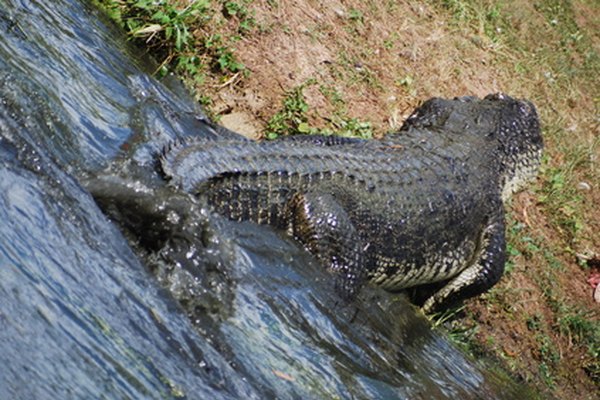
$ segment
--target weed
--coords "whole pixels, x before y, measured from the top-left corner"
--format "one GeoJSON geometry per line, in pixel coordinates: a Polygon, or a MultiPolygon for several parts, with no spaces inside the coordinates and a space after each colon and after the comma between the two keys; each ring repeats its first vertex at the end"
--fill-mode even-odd
{"type": "Polygon", "coordinates": [[[209,0],[197,0],[182,8],[165,1],[143,0],[120,0],[99,0],[100,4],[109,11],[109,15],[126,28],[132,36],[144,40],[148,46],[162,48],[170,55],[175,51],[182,51],[189,50],[193,44],[193,38],[190,32],[190,26],[201,24],[205,20],[209,19],[209,0]]]}
{"type": "Polygon", "coordinates": [[[332,104],[335,108],[335,114],[339,115],[346,112],[345,102],[342,95],[335,87],[331,86],[324,85],[320,85],[319,90],[332,104]]]}
{"type": "Polygon", "coordinates": [[[236,73],[244,70],[244,65],[239,62],[235,57],[231,48],[224,44],[224,40],[221,34],[213,34],[205,38],[204,47],[208,53],[212,56],[211,68],[212,67],[214,71],[225,73],[229,72],[236,73]]]}
{"type": "Polygon", "coordinates": [[[549,366],[545,362],[541,362],[543,363],[540,363],[538,369],[541,376],[544,382],[548,387],[553,388],[555,387],[555,379],[553,375],[549,366]]]}
{"type": "Polygon", "coordinates": [[[352,21],[363,23],[364,15],[361,11],[353,8],[349,10],[348,15],[349,19],[352,21]]]}
{"type": "Polygon", "coordinates": [[[504,273],[508,276],[511,274],[515,267],[515,263],[513,259],[515,257],[521,255],[520,251],[514,247],[511,243],[507,243],[507,253],[508,257],[505,266],[504,273]]]}
{"type": "Polygon", "coordinates": [[[464,350],[472,354],[479,352],[479,348],[474,338],[479,330],[478,326],[475,324],[467,326],[461,322],[461,318],[465,316],[465,305],[461,305],[435,314],[430,317],[430,320],[434,329],[443,329],[452,343],[460,347],[464,350]]]}
{"type": "Polygon", "coordinates": [[[373,137],[373,129],[372,124],[368,121],[362,121],[357,118],[352,118],[347,115],[347,109],[346,104],[341,94],[333,87],[320,84],[319,89],[322,94],[329,99],[330,103],[334,106],[334,109],[332,117],[324,119],[328,120],[330,125],[328,129],[321,131],[321,133],[328,134],[334,134],[349,137],[358,137],[368,139],[373,137]]]}
{"type": "Polygon", "coordinates": [[[382,87],[380,82],[375,73],[366,65],[359,58],[369,59],[373,57],[367,51],[360,58],[354,55],[351,55],[345,52],[341,52],[338,56],[338,65],[341,66],[342,70],[338,72],[340,79],[346,81],[351,86],[356,84],[363,83],[373,88],[381,89],[382,87]]]}
{"type": "Polygon", "coordinates": [[[540,362],[538,368],[539,373],[547,387],[553,388],[556,382],[555,375],[555,370],[561,358],[560,354],[557,350],[556,345],[549,333],[550,329],[543,315],[537,313],[526,317],[525,322],[527,327],[534,335],[537,347],[533,350],[540,362]]]}
{"type": "Polygon", "coordinates": [[[542,321],[543,317],[538,314],[533,314],[535,315],[529,316],[526,320],[526,325],[529,330],[534,332],[539,331],[541,330],[542,326],[542,321]]]}
{"type": "Polygon", "coordinates": [[[394,81],[395,85],[396,85],[403,88],[411,97],[415,97],[417,94],[417,85],[415,85],[415,79],[410,75],[404,75],[403,77],[399,78],[394,81]]]}
{"type": "Polygon", "coordinates": [[[551,269],[556,271],[559,272],[563,272],[565,271],[565,267],[563,263],[559,260],[551,250],[547,249],[543,249],[543,255],[548,265],[551,269]]]}
{"type": "Polygon", "coordinates": [[[544,181],[541,194],[539,198],[540,203],[546,207],[547,212],[558,231],[563,233],[569,241],[573,241],[583,226],[582,222],[581,207],[582,198],[576,189],[575,175],[573,171],[578,161],[571,157],[571,163],[549,168],[542,170],[542,177],[544,181]]]}
{"type": "Polygon", "coordinates": [[[520,239],[523,234],[523,230],[527,227],[522,223],[517,221],[509,214],[507,217],[507,261],[505,265],[505,274],[509,275],[514,269],[515,265],[515,260],[519,257],[523,256],[523,252],[521,250],[521,241],[520,239]]]}
{"type": "Polygon", "coordinates": [[[497,3],[486,10],[485,17],[486,23],[487,21],[486,28],[486,32],[488,32],[488,36],[495,36],[494,32],[500,32],[502,29],[496,26],[495,29],[491,29],[501,21],[501,14],[500,7],[497,3]]]}
{"type": "Polygon", "coordinates": [[[334,117],[331,121],[333,128],[334,133],[337,135],[349,137],[359,137],[365,139],[369,139],[373,137],[373,131],[371,123],[367,121],[361,121],[356,118],[348,118],[334,117]]]}
{"type": "Polygon", "coordinates": [[[539,348],[540,354],[545,363],[548,363],[553,366],[560,360],[560,356],[551,337],[543,334],[539,334],[536,338],[540,347],[539,348]]]}
{"type": "MultiPolygon", "coordinates": [[[[204,81],[204,74],[198,72],[202,70],[204,65],[199,57],[195,55],[180,55],[175,62],[175,70],[178,71],[191,79],[198,84],[202,84],[204,81]]],[[[168,71],[166,68],[161,71],[161,74],[165,75],[168,71]]]]}
{"type": "MultiPolygon", "coordinates": [[[[555,344],[549,335],[549,331],[567,338],[569,346],[582,347],[588,355],[583,357],[582,367],[596,383],[600,377],[600,357],[600,322],[594,319],[592,312],[582,310],[567,304],[564,298],[560,298],[554,288],[555,277],[552,270],[548,270],[543,278],[544,282],[540,282],[545,301],[554,314],[552,322],[548,323],[539,315],[534,315],[526,319],[526,326],[533,332],[537,332],[536,339],[538,346],[538,352],[541,360],[540,371],[545,381],[551,388],[554,382],[551,372],[551,367],[559,364],[560,356],[555,344]]],[[[546,254],[546,258],[555,256],[546,254]]]]}
{"type": "Polygon", "coordinates": [[[405,76],[401,78],[396,80],[396,84],[400,86],[409,87],[414,83],[414,81],[413,77],[409,75],[405,75],[405,76]]]}
{"type": "Polygon", "coordinates": [[[386,50],[391,50],[399,40],[400,36],[397,32],[392,32],[383,42],[384,48],[388,49],[386,50]]]}
{"type": "Polygon", "coordinates": [[[558,321],[560,333],[569,337],[569,341],[578,344],[589,346],[598,350],[600,350],[600,323],[591,319],[591,313],[579,311],[565,313],[558,321]]]}
{"type": "Polygon", "coordinates": [[[381,85],[375,73],[368,66],[363,64],[359,62],[356,62],[351,70],[351,82],[362,83],[372,87],[381,89],[381,85]]]}
{"type": "Polygon", "coordinates": [[[282,109],[272,116],[268,122],[264,134],[266,138],[273,139],[283,135],[287,135],[299,133],[310,133],[314,130],[308,124],[308,120],[307,113],[309,108],[304,96],[303,92],[306,87],[315,84],[316,80],[310,80],[289,91],[283,101],[283,105],[282,109]]]}
{"type": "Polygon", "coordinates": [[[267,124],[267,128],[263,134],[267,139],[274,139],[282,135],[305,134],[311,134],[336,135],[350,137],[358,137],[367,139],[373,137],[373,129],[370,122],[348,117],[345,113],[345,104],[339,93],[332,88],[322,85],[318,86],[321,93],[332,99],[336,107],[336,111],[332,117],[327,119],[330,125],[324,129],[320,129],[310,126],[308,122],[308,115],[309,107],[303,94],[304,88],[314,85],[318,82],[314,79],[310,79],[288,92],[283,101],[282,109],[273,115],[267,124]]]}
{"type": "Polygon", "coordinates": [[[503,15],[499,4],[488,4],[465,0],[445,0],[441,2],[443,7],[450,11],[457,23],[470,25],[472,29],[480,34],[484,35],[494,43],[498,44],[501,40],[501,36],[507,29],[503,28],[506,25],[510,26],[503,15]]]}
{"type": "MultiPolygon", "coordinates": [[[[197,0],[181,3],[165,0],[95,0],[101,7],[106,10],[109,16],[126,29],[133,38],[153,49],[153,53],[163,59],[158,71],[162,76],[172,70],[187,80],[199,84],[203,84],[208,67],[222,74],[241,72],[245,68],[236,58],[230,44],[236,41],[235,37],[224,38],[216,34],[204,33],[203,28],[216,19],[213,1],[205,0],[197,0]]],[[[253,19],[246,6],[248,0],[238,2],[229,1],[221,3],[223,16],[239,19],[239,31],[248,31],[253,25],[253,19]]]]}
{"type": "Polygon", "coordinates": [[[227,1],[223,2],[223,14],[228,18],[236,18],[238,21],[238,31],[241,33],[246,33],[251,31],[251,30],[256,24],[253,13],[249,10],[247,6],[251,3],[251,0],[243,0],[239,1],[227,1]]]}
{"type": "Polygon", "coordinates": [[[449,308],[449,309],[433,314],[431,318],[432,326],[435,328],[442,326],[455,319],[464,311],[465,307],[464,305],[462,306],[449,308]]]}

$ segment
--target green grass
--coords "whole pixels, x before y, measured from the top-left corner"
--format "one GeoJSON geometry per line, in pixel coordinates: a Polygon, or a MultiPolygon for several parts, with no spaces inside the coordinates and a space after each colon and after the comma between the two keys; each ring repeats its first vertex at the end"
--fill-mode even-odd
{"type": "Polygon", "coordinates": [[[309,134],[336,135],[350,137],[370,138],[374,135],[371,123],[348,117],[346,113],[345,103],[342,97],[333,89],[324,85],[319,85],[319,90],[332,101],[335,106],[335,112],[329,117],[324,118],[329,122],[326,128],[318,128],[309,124],[309,116],[311,111],[304,94],[306,88],[317,84],[316,79],[310,79],[302,84],[288,91],[284,97],[281,109],[271,117],[263,134],[266,139],[274,139],[281,136],[300,134],[309,134]]]}
{"type": "Polygon", "coordinates": [[[469,24],[473,30],[486,36],[491,42],[496,43],[501,40],[501,34],[508,29],[499,4],[495,2],[459,0],[442,0],[441,5],[451,13],[456,22],[469,24]]]}
{"type": "MultiPolygon", "coordinates": [[[[532,350],[538,355],[540,362],[540,372],[546,384],[551,388],[555,383],[556,375],[560,373],[558,366],[560,360],[559,341],[568,343],[569,347],[583,349],[586,355],[583,367],[591,378],[598,384],[600,367],[600,321],[594,319],[592,311],[572,304],[569,297],[559,283],[559,274],[564,274],[566,270],[564,265],[558,256],[562,249],[545,243],[542,238],[534,236],[523,227],[515,233],[519,241],[516,245],[518,249],[518,255],[527,258],[538,258],[537,262],[541,259],[545,267],[538,276],[533,277],[542,291],[542,297],[537,301],[545,304],[552,313],[545,316],[541,314],[523,316],[527,328],[535,334],[537,347],[532,350]]],[[[509,232],[516,228],[512,227],[509,232]]]]}
{"type": "Polygon", "coordinates": [[[287,92],[282,104],[282,108],[272,116],[268,122],[264,135],[268,139],[274,139],[280,136],[298,134],[314,133],[315,129],[308,124],[308,114],[309,107],[306,101],[303,91],[308,86],[314,85],[317,82],[314,80],[309,80],[287,92]]]}
{"type": "MultiPolygon", "coordinates": [[[[569,144],[566,138],[558,137],[563,134],[552,132],[552,125],[545,130],[548,136],[553,136],[560,140],[564,161],[560,164],[551,165],[547,161],[541,171],[543,182],[542,189],[538,198],[541,205],[545,207],[546,212],[557,231],[562,233],[569,244],[577,240],[578,235],[583,227],[584,222],[583,209],[583,196],[578,187],[578,183],[581,178],[581,170],[585,174],[585,169],[592,173],[590,162],[593,149],[589,149],[580,143],[569,144]]],[[[593,147],[597,147],[599,142],[597,138],[593,147]]]]}
{"type": "Polygon", "coordinates": [[[237,60],[233,46],[239,39],[241,34],[248,33],[254,26],[254,19],[247,6],[250,1],[222,1],[196,0],[180,5],[176,2],[165,0],[95,0],[112,19],[124,28],[133,40],[148,48],[158,60],[160,65],[156,73],[161,76],[173,71],[185,80],[202,85],[208,72],[221,73],[225,81],[229,75],[245,71],[245,67],[237,60]],[[215,33],[211,33],[210,26],[224,24],[226,20],[236,20],[239,34],[225,37],[215,33]]]}

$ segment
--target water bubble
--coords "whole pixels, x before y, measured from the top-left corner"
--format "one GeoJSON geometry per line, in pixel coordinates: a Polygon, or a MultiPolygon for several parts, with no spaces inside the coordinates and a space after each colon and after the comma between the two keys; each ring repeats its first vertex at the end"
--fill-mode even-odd
{"type": "Polygon", "coordinates": [[[181,218],[179,214],[172,210],[167,214],[167,221],[172,222],[170,223],[176,224],[180,222],[181,218]]]}

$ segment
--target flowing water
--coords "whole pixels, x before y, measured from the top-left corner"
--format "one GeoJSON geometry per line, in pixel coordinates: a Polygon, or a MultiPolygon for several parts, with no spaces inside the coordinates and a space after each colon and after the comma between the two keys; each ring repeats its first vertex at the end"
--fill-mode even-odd
{"type": "Polygon", "coordinates": [[[465,356],[436,331],[403,298],[368,289],[354,305],[341,304],[332,292],[327,275],[300,247],[267,228],[227,222],[210,215],[194,199],[170,189],[153,172],[154,155],[168,142],[186,135],[225,136],[233,133],[211,126],[200,109],[175,82],[156,82],[149,74],[155,65],[129,46],[121,33],[90,5],[72,0],[0,0],[0,399],[129,399],[162,398],[216,399],[278,398],[485,399],[527,398],[529,391],[480,362],[465,356]],[[93,184],[96,175],[106,175],[108,170],[120,179],[93,184]]]}

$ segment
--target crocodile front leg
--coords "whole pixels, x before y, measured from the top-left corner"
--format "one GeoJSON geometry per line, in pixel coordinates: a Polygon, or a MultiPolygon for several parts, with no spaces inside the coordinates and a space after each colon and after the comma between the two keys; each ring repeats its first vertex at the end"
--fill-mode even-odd
{"type": "Polygon", "coordinates": [[[365,252],[368,246],[361,238],[344,208],[330,194],[319,194],[310,192],[293,196],[287,205],[286,218],[288,220],[290,233],[307,247],[309,251],[335,275],[335,287],[341,297],[348,299],[353,298],[364,284],[367,275],[366,271],[365,252]]]}
{"type": "Polygon", "coordinates": [[[505,226],[503,214],[503,210],[499,210],[500,216],[487,225],[483,232],[475,255],[471,264],[425,301],[422,308],[425,313],[429,313],[446,308],[453,303],[482,293],[491,288],[500,278],[503,272],[506,259],[505,226]]]}

